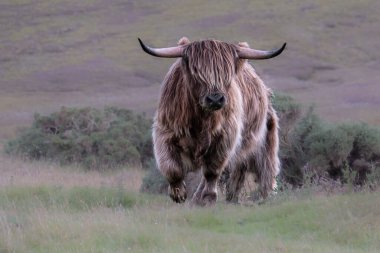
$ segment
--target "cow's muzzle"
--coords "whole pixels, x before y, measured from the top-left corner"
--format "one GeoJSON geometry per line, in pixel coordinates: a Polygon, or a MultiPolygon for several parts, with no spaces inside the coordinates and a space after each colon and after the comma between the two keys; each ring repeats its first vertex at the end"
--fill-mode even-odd
{"type": "Polygon", "coordinates": [[[226,99],[224,95],[221,93],[213,93],[206,96],[205,96],[204,100],[204,104],[207,109],[213,111],[221,109],[226,103],[226,99]]]}

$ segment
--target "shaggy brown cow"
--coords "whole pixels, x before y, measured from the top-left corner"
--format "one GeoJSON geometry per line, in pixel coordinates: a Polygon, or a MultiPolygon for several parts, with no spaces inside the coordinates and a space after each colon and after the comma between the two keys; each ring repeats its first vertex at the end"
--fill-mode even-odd
{"type": "Polygon", "coordinates": [[[186,38],[182,38],[176,47],[162,48],[152,48],[147,46],[139,39],[140,44],[145,52],[156,57],[179,58],[172,66],[163,81],[159,103],[153,126],[153,133],[154,153],[159,169],[169,182],[169,195],[175,202],[184,202],[187,197],[184,177],[188,172],[202,169],[203,177],[197,189],[192,198],[192,203],[200,205],[207,205],[214,204],[217,198],[217,190],[216,183],[222,171],[227,167],[232,172],[227,185],[227,200],[236,202],[244,177],[245,171],[250,170],[256,173],[262,196],[266,197],[276,186],[276,176],[279,172],[280,165],[278,155],[278,119],[270,101],[271,92],[257,75],[246,59],[268,59],[278,55],[285,49],[286,43],[281,48],[270,51],[262,51],[249,48],[247,43],[232,44],[210,39],[206,40],[191,42],[186,38]]]}

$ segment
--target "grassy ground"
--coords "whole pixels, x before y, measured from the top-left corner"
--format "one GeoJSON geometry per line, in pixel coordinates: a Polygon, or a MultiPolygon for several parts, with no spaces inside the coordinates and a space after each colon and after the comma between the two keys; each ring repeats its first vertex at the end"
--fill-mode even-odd
{"type": "Polygon", "coordinates": [[[323,194],[317,195],[309,191],[280,194],[264,204],[251,206],[228,205],[221,201],[214,208],[206,209],[190,208],[186,205],[178,205],[171,202],[168,197],[141,194],[137,192],[141,179],[136,176],[125,176],[122,182],[114,179],[120,178],[120,172],[104,174],[88,173],[72,168],[60,168],[56,165],[40,162],[18,162],[3,156],[0,170],[3,175],[0,190],[0,252],[151,252],[377,252],[380,247],[380,192],[354,193],[329,196],[323,194]],[[61,180],[63,169],[70,175],[71,180],[61,180]],[[19,181],[11,181],[12,170],[17,177],[19,181]],[[32,173],[29,168],[34,168],[32,173]]]}

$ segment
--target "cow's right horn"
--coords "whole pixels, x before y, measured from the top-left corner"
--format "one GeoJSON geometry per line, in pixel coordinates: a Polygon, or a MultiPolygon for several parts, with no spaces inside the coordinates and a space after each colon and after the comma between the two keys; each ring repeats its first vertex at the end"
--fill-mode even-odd
{"type": "Polygon", "coordinates": [[[255,49],[243,47],[238,47],[238,54],[239,58],[244,59],[260,60],[261,59],[269,59],[277,56],[282,53],[286,46],[286,43],[284,43],[281,48],[276,49],[268,51],[257,50],[255,49]]]}
{"type": "Polygon", "coordinates": [[[175,58],[182,57],[183,50],[183,46],[170,47],[166,48],[152,48],[148,46],[145,45],[139,37],[138,39],[143,50],[147,53],[153,56],[165,58],[175,58]]]}

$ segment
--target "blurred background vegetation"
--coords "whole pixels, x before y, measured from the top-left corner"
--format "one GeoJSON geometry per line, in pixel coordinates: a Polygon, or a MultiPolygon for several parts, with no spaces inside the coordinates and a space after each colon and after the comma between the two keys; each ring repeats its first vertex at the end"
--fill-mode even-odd
{"type": "Polygon", "coordinates": [[[380,9],[380,2],[376,0],[344,1],[305,0],[287,1],[250,1],[246,0],[228,1],[183,1],[163,0],[158,2],[153,0],[85,0],[81,1],[67,0],[5,0],[0,2],[0,88],[0,142],[15,136],[18,127],[31,125],[35,112],[46,115],[59,110],[61,106],[102,108],[112,106],[134,110],[152,116],[157,100],[160,83],[173,60],[155,58],[143,53],[136,38],[141,37],[148,45],[160,47],[175,45],[181,36],[188,36],[190,40],[214,38],[231,42],[246,41],[253,47],[259,49],[270,49],[288,43],[287,49],[281,56],[272,60],[252,62],[268,86],[276,90],[289,94],[305,107],[315,103],[315,110],[321,118],[335,122],[359,120],[372,124],[380,124],[378,109],[380,102],[379,81],[380,33],[376,32],[380,24],[380,17],[376,10],[380,9]]]}
{"type": "Polygon", "coordinates": [[[101,170],[124,166],[144,167],[152,157],[152,144],[150,131],[152,122],[143,115],[136,115],[131,111],[124,109],[118,109],[114,107],[109,107],[102,110],[91,108],[63,108],[59,111],[48,116],[42,116],[36,113],[32,127],[24,129],[21,133],[19,137],[7,143],[5,150],[7,153],[16,154],[29,159],[40,159],[56,161],[62,164],[77,163],[84,166],[87,169],[101,169],[101,170]]]}
{"type": "MultiPolygon", "coordinates": [[[[166,193],[167,183],[156,168],[153,156],[151,136],[151,120],[145,116],[136,114],[128,110],[112,107],[102,110],[87,108],[78,109],[72,108],[63,108],[59,111],[48,116],[36,115],[32,126],[23,130],[17,138],[8,142],[4,151],[10,154],[15,154],[28,159],[40,159],[56,161],[62,164],[77,163],[90,170],[108,170],[120,167],[131,166],[143,168],[148,170],[141,187],[141,191],[153,193],[166,193]]],[[[281,128],[280,135],[281,144],[280,151],[282,169],[279,179],[280,190],[285,190],[284,186],[298,187],[324,184],[328,179],[332,183],[337,182],[340,186],[347,184],[362,186],[368,183],[373,187],[380,183],[380,128],[372,127],[364,123],[352,123],[336,124],[328,123],[320,119],[312,107],[302,113],[301,105],[288,96],[281,94],[276,94],[272,100],[279,115],[281,128]]]]}

